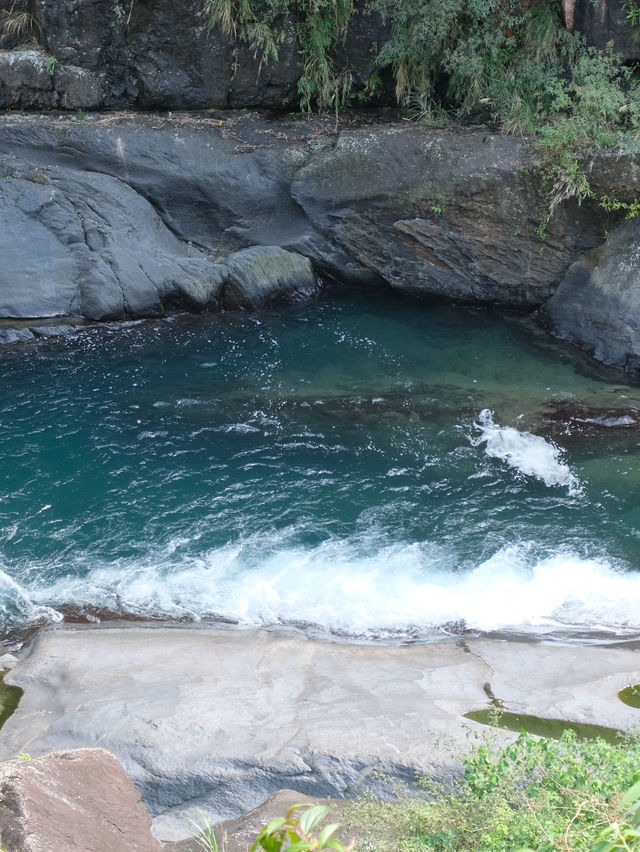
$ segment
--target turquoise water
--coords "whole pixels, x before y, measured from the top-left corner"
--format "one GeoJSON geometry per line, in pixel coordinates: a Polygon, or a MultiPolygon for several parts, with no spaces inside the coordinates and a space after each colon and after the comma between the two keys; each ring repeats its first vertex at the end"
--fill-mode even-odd
{"type": "Polygon", "coordinates": [[[457,629],[640,635],[640,435],[634,412],[640,409],[640,388],[622,376],[595,368],[582,354],[560,346],[523,319],[451,307],[417,305],[388,295],[330,294],[317,301],[263,312],[200,316],[90,329],[68,336],[0,348],[3,396],[0,411],[0,610],[3,634],[74,613],[228,620],[244,626],[284,624],[363,638],[423,638],[457,629]]]}

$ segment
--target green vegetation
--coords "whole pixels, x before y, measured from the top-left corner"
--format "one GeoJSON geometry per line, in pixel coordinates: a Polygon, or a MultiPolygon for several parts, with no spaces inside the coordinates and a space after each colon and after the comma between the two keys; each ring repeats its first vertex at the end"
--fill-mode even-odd
{"type": "Polygon", "coordinates": [[[270,0],[266,3],[254,3],[250,0],[206,0],[205,13],[210,27],[219,26],[225,35],[234,41],[244,42],[255,55],[261,57],[261,62],[278,62],[280,47],[292,30],[298,44],[302,67],[302,74],[298,82],[299,105],[303,111],[310,111],[314,103],[321,111],[331,108],[338,109],[346,104],[351,91],[351,75],[347,69],[338,70],[332,55],[332,50],[344,40],[353,9],[353,0],[313,0],[309,3],[299,0],[270,0]]]}
{"type": "Polygon", "coordinates": [[[54,56],[51,55],[46,57],[44,61],[44,66],[48,73],[52,76],[54,76],[56,68],[58,64],[58,59],[54,56]]]}
{"type": "Polygon", "coordinates": [[[38,31],[38,25],[33,15],[27,6],[25,0],[15,0],[6,8],[0,9],[0,26],[1,40],[9,39],[13,41],[35,42],[38,31]]]}
{"type": "Polygon", "coordinates": [[[188,820],[197,831],[193,838],[198,846],[206,852],[218,852],[218,845],[213,825],[209,818],[199,810],[196,810],[202,822],[202,826],[195,820],[189,818],[188,820]]]}
{"type": "MultiPolygon", "coordinates": [[[[587,170],[592,154],[603,149],[636,150],[640,131],[640,93],[633,69],[626,67],[610,47],[602,51],[587,46],[582,36],[567,32],[558,0],[403,0],[365,0],[363,14],[378,14],[391,25],[391,36],[379,49],[372,78],[358,99],[369,102],[379,96],[383,75],[393,74],[397,99],[412,117],[440,126],[449,119],[484,121],[506,132],[533,136],[541,179],[541,226],[548,222],[561,204],[571,198],[580,203],[593,196],[587,170]]],[[[298,90],[302,110],[337,108],[347,105],[353,97],[351,72],[338,58],[354,9],[352,0],[266,0],[207,0],[206,15],[210,26],[219,26],[231,40],[245,43],[263,63],[277,61],[282,43],[293,33],[303,64],[298,90]]],[[[624,0],[628,20],[640,33],[640,9],[635,0],[624,0]]],[[[632,204],[633,199],[615,199],[613,203],[632,204]]]]}
{"type": "Polygon", "coordinates": [[[640,850],[640,744],[634,740],[613,745],[602,740],[579,741],[573,731],[565,731],[559,740],[537,739],[523,732],[513,744],[500,750],[486,744],[478,745],[464,762],[464,778],[450,785],[424,782],[427,800],[412,798],[390,803],[367,799],[353,803],[345,813],[349,826],[359,834],[358,849],[362,852],[386,848],[412,852],[512,852],[528,850],[547,852],[554,850],[604,852],[620,849],[640,850]]]}
{"type": "Polygon", "coordinates": [[[295,805],[290,808],[285,817],[276,817],[262,828],[250,848],[250,852],[261,849],[265,852],[314,852],[327,849],[333,849],[337,852],[346,852],[344,845],[333,836],[340,825],[333,823],[322,826],[331,809],[327,805],[295,805]]]}

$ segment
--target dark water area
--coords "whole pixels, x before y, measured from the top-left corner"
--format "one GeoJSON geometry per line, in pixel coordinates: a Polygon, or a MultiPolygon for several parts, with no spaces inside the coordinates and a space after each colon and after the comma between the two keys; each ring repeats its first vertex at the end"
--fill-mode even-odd
{"type": "Polygon", "coordinates": [[[207,315],[87,329],[68,336],[0,348],[0,615],[3,635],[80,612],[174,619],[219,619],[248,627],[283,623],[363,639],[422,639],[448,630],[503,631],[554,636],[636,636],[640,628],[640,386],[595,366],[583,354],[556,343],[523,318],[448,306],[417,305],[385,294],[334,293],[320,300],[262,312],[207,315]]]}

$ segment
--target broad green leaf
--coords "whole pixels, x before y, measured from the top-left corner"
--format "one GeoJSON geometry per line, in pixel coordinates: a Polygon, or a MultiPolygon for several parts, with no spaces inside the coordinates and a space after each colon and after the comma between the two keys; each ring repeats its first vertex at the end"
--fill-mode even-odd
{"type": "Polygon", "coordinates": [[[274,831],[283,825],[286,821],[285,817],[276,817],[271,820],[263,829],[261,835],[263,832],[265,836],[271,835],[274,831]]]}
{"type": "Polygon", "coordinates": [[[316,805],[311,807],[303,813],[300,819],[300,827],[303,833],[307,834],[321,822],[326,817],[329,812],[329,807],[324,805],[316,805]]]}
{"type": "Polygon", "coordinates": [[[640,799],[640,781],[637,781],[632,787],[628,789],[624,795],[621,800],[621,805],[626,808],[640,799]]]}
{"type": "Polygon", "coordinates": [[[324,827],[318,835],[317,840],[318,844],[320,848],[324,848],[326,845],[329,839],[339,827],[339,824],[335,823],[331,823],[324,827]]]}

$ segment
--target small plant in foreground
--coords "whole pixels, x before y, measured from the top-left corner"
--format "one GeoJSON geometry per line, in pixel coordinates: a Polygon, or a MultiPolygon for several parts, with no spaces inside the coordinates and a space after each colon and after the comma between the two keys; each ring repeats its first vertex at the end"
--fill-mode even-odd
{"type": "Polygon", "coordinates": [[[343,844],[333,836],[340,826],[334,822],[321,827],[331,809],[327,805],[317,805],[295,805],[288,810],[286,817],[276,817],[263,827],[250,848],[250,852],[256,852],[260,847],[266,852],[311,852],[331,848],[339,852],[348,852],[343,844]]]}
{"type": "Polygon", "coordinates": [[[205,852],[218,852],[218,845],[214,830],[214,826],[206,815],[201,810],[197,811],[202,821],[202,826],[194,819],[188,818],[188,821],[197,829],[197,833],[193,839],[205,852]]]}

